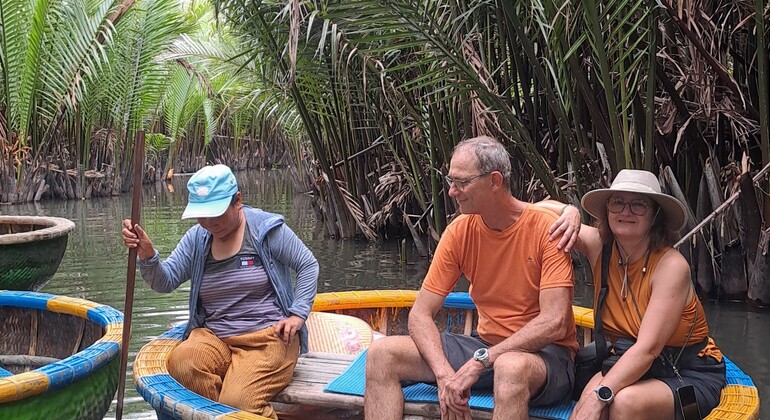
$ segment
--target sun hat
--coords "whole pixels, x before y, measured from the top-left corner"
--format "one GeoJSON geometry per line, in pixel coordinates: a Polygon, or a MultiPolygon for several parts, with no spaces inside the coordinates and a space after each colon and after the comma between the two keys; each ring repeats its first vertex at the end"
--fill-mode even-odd
{"type": "Polygon", "coordinates": [[[186,185],[189,191],[188,202],[181,219],[218,217],[226,211],[234,194],[239,190],[236,179],[229,167],[221,164],[206,166],[195,172],[186,185]]]}
{"type": "Polygon", "coordinates": [[[614,192],[626,192],[642,194],[655,201],[660,207],[666,216],[666,224],[667,228],[677,231],[681,230],[686,224],[687,217],[684,205],[677,199],[670,195],[661,193],[660,183],[655,175],[648,171],[641,170],[623,169],[617,175],[609,188],[596,189],[585,194],[581,201],[583,208],[596,219],[604,219],[606,214],[606,202],[614,192]]]}

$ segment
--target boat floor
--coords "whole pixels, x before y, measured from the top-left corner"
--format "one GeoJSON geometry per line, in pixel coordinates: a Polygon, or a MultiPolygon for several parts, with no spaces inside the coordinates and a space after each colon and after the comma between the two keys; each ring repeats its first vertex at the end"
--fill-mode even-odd
{"type": "MultiPolygon", "coordinates": [[[[359,396],[323,392],[324,387],[343,372],[353,362],[355,356],[315,352],[310,352],[300,357],[296,366],[293,379],[289,385],[274,398],[274,406],[278,412],[281,419],[303,419],[312,418],[320,420],[331,419],[363,419],[363,397],[359,396]]],[[[440,409],[438,403],[425,403],[405,402],[404,407],[404,419],[416,420],[421,419],[435,419],[440,418],[440,409]]],[[[471,411],[474,419],[492,419],[491,411],[475,409],[471,411]]]]}

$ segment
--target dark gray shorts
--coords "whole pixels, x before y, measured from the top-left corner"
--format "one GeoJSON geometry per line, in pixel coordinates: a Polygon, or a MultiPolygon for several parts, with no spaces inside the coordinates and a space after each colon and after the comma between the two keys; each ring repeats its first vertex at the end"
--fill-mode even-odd
{"type": "MultiPolygon", "coordinates": [[[[550,344],[537,353],[545,362],[547,374],[546,382],[542,390],[530,400],[530,406],[541,406],[555,404],[569,399],[574,381],[574,363],[571,357],[569,349],[554,344],[550,344]]],[[[441,333],[443,351],[453,369],[457,370],[471,358],[477,349],[490,347],[489,344],[477,337],[450,333],[441,333]]],[[[493,390],[494,375],[493,368],[484,371],[472,389],[477,390],[493,390]]]]}
{"type": "Polygon", "coordinates": [[[725,385],[726,381],[726,369],[724,361],[720,362],[709,356],[704,357],[696,357],[688,363],[687,367],[679,370],[682,380],[676,377],[664,378],[655,378],[665,383],[670,387],[674,395],[676,420],[682,420],[680,404],[677,398],[675,390],[679,387],[685,385],[694,385],[696,397],[701,414],[704,418],[719,404],[720,400],[721,392],[725,385]]]}

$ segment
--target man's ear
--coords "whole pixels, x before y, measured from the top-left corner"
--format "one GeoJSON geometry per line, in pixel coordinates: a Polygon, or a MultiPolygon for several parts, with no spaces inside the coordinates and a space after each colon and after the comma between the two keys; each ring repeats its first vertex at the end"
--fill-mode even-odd
{"type": "Polygon", "coordinates": [[[503,183],[503,179],[502,174],[498,171],[492,171],[489,175],[490,179],[491,177],[493,189],[497,190],[498,189],[502,187],[503,183]]]}

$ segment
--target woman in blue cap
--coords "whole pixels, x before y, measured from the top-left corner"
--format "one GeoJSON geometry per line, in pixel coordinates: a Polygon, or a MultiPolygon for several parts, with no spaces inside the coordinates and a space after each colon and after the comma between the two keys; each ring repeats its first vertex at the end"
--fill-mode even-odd
{"type": "Polygon", "coordinates": [[[124,220],[123,239],[127,247],[136,249],[142,278],[155,291],[168,294],[190,279],[189,318],[183,342],[172,351],[167,364],[170,374],[188,389],[212,400],[267,417],[278,417],[268,402],[290,382],[299,354],[307,351],[307,330],[304,325],[317,292],[318,264],[312,253],[285,223],[282,216],[243,205],[237,182],[229,167],[222,164],[201,168],[188,181],[189,198],[182,219],[195,218],[198,223],[187,231],[169,257],[162,261],[145,231],[137,224],[132,227],[130,220],[124,220]],[[291,271],[296,272],[296,286],[293,285],[291,271]]]}

